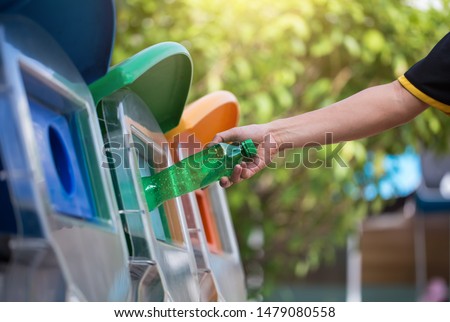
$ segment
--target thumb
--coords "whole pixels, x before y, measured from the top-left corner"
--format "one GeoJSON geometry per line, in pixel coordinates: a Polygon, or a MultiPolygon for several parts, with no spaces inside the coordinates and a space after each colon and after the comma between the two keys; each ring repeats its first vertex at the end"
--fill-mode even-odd
{"type": "Polygon", "coordinates": [[[242,137],[240,129],[237,127],[230,129],[216,134],[212,141],[212,143],[230,142],[235,141],[242,141],[242,137]]]}

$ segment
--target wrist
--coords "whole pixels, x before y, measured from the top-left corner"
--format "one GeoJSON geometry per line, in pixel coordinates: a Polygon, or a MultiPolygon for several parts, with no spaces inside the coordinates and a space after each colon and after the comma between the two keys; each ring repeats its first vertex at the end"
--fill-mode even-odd
{"type": "Polygon", "coordinates": [[[276,148],[277,152],[279,152],[285,149],[286,145],[283,138],[282,131],[282,122],[279,121],[281,120],[276,120],[271,122],[267,123],[265,135],[264,136],[266,137],[272,142],[276,144],[276,148]]]}

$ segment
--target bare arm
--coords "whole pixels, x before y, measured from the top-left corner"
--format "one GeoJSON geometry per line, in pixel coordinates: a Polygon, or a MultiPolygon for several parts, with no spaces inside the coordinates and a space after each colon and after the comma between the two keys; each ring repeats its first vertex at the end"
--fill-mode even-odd
{"type": "Polygon", "coordinates": [[[373,135],[408,122],[420,113],[426,109],[427,105],[406,91],[397,80],[388,84],[368,88],[348,98],[321,109],[289,118],[274,121],[269,125],[269,132],[273,134],[277,143],[293,143],[295,147],[302,147],[306,145],[316,144],[335,143],[343,141],[349,141],[373,135]],[[333,142],[325,142],[325,135],[332,132],[333,142]]]}
{"type": "Polygon", "coordinates": [[[427,108],[427,104],[419,100],[402,87],[398,80],[390,83],[365,89],[348,98],[321,109],[284,119],[276,120],[267,124],[255,125],[234,128],[216,135],[214,142],[241,141],[251,137],[258,145],[258,157],[251,163],[244,163],[236,167],[230,179],[222,178],[221,185],[225,187],[250,177],[262,169],[279,150],[285,147],[302,147],[310,145],[319,145],[353,140],[374,135],[381,132],[408,122],[427,108]],[[332,141],[326,141],[326,133],[331,133],[332,141]]]}

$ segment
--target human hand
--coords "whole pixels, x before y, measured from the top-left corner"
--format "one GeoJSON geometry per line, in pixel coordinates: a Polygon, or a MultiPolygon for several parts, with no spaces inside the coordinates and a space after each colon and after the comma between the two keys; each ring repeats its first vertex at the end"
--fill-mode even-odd
{"type": "Polygon", "coordinates": [[[218,133],[214,138],[212,142],[213,143],[241,142],[251,138],[257,148],[257,155],[249,161],[236,165],[231,176],[221,178],[220,185],[225,188],[229,188],[232,184],[240,182],[245,179],[248,179],[260,171],[268,165],[278,151],[279,145],[270,130],[270,126],[267,124],[263,124],[259,125],[252,125],[232,128],[232,129],[218,133]]]}

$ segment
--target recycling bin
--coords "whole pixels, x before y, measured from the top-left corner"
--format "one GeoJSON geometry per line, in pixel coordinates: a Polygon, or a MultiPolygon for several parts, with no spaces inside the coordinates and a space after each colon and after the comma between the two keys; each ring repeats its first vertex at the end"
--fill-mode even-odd
{"type": "Polygon", "coordinates": [[[106,75],[90,85],[97,107],[105,144],[105,152],[109,159],[109,166],[114,182],[114,187],[127,240],[130,258],[129,263],[133,281],[135,300],[200,301],[194,254],[180,198],[171,199],[155,209],[150,209],[145,199],[141,177],[152,175],[173,164],[167,140],[162,133],[178,125],[188,93],[192,76],[192,64],[190,56],[186,49],[177,43],[167,42],[149,47],[110,69],[106,75]],[[141,274],[134,268],[138,262],[141,274]]]}
{"type": "Polygon", "coordinates": [[[3,300],[20,301],[57,301],[76,300],[99,301],[123,301],[129,299],[131,284],[128,272],[125,240],[120,231],[122,227],[114,215],[118,212],[113,192],[109,171],[101,166],[104,159],[101,154],[101,138],[92,98],[86,83],[73,63],[56,41],[40,26],[24,16],[4,15],[0,19],[1,36],[0,41],[1,61],[0,128],[1,190],[7,192],[1,199],[1,206],[7,211],[2,213],[0,232],[6,259],[1,262],[3,285],[0,291],[3,300]]]}
{"type": "MultiPolygon", "coordinates": [[[[242,301],[246,299],[246,292],[245,279],[238,246],[225,192],[217,182],[205,189],[196,191],[183,197],[186,211],[190,216],[187,221],[193,229],[197,228],[198,234],[192,235],[193,243],[201,249],[202,241],[206,241],[206,252],[203,256],[205,271],[209,272],[215,284],[219,300],[226,301],[242,301]]],[[[237,99],[232,93],[225,91],[219,91],[207,95],[192,103],[184,110],[181,120],[178,126],[165,134],[172,143],[173,151],[176,158],[182,159],[202,149],[214,138],[215,134],[233,127],[237,125],[239,114],[239,107],[237,99]]]]}

